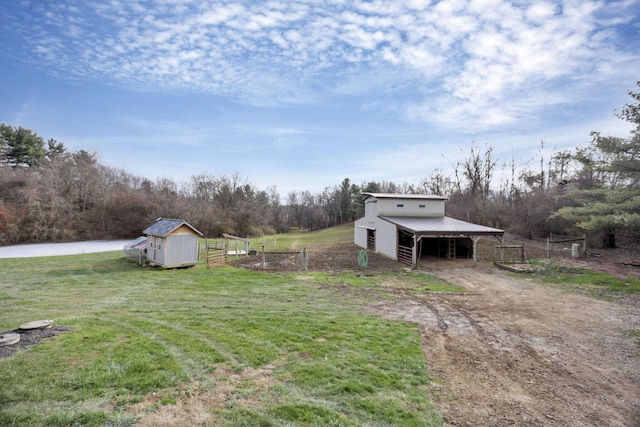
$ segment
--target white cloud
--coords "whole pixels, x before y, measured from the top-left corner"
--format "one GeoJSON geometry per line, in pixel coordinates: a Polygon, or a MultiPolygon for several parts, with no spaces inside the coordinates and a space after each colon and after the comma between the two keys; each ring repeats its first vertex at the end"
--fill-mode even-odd
{"type": "Polygon", "coordinates": [[[542,24],[547,19],[552,18],[556,10],[556,6],[550,3],[546,2],[537,2],[530,6],[526,11],[526,16],[530,21],[535,22],[542,24]]]}
{"type": "Polygon", "coordinates": [[[205,11],[200,15],[196,17],[196,21],[201,24],[215,26],[231,20],[242,14],[245,10],[243,6],[238,4],[224,4],[220,5],[216,5],[210,10],[205,11]]]}
{"type": "Polygon", "coordinates": [[[595,88],[616,71],[616,64],[624,62],[626,69],[640,66],[640,55],[631,47],[618,45],[615,25],[633,22],[634,2],[563,1],[521,2],[502,0],[481,0],[340,1],[312,2],[301,0],[263,2],[203,0],[115,0],[71,6],[46,3],[21,13],[25,28],[35,28],[33,34],[24,32],[24,41],[49,67],[81,77],[92,76],[125,86],[204,91],[260,105],[317,99],[310,91],[345,93],[345,88],[368,90],[369,104],[396,86],[412,86],[416,93],[427,93],[430,98],[404,105],[408,118],[455,127],[462,118],[480,128],[498,127],[520,120],[529,109],[545,105],[537,99],[551,100],[547,93],[564,94],[562,85],[592,81],[595,88]],[[369,90],[380,81],[388,82],[376,93],[369,90]],[[369,80],[355,85],[356,78],[369,80]]]}

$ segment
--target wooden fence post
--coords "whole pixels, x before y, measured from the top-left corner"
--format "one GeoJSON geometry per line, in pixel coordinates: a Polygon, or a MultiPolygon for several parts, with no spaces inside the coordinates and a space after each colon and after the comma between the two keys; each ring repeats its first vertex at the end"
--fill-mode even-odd
{"type": "Polygon", "coordinates": [[[551,246],[552,234],[551,232],[548,237],[547,235],[547,259],[550,259],[551,246]]]}

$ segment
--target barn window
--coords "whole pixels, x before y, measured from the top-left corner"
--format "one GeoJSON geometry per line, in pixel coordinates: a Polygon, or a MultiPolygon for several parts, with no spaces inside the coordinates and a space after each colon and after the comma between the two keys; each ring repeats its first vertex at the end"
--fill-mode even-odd
{"type": "Polygon", "coordinates": [[[426,208],[426,205],[425,204],[421,204],[420,203],[419,208],[426,208]]]}
{"type": "Polygon", "coordinates": [[[404,204],[397,204],[398,209],[399,208],[403,208],[404,206],[404,204]]]}

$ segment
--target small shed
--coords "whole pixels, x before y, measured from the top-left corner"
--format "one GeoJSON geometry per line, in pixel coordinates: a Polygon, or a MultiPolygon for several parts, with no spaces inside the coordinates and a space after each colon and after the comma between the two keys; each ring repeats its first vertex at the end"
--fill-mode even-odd
{"type": "Polygon", "coordinates": [[[146,263],[146,255],[147,239],[145,236],[141,236],[136,239],[126,244],[123,249],[126,257],[130,260],[138,263],[139,265],[144,266],[146,263]]]}
{"type": "Polygon", "coordinates": [[[163,268],[172,268],[187,267],[195,265],[199,262],[199,238],[203,236],[202,233],[182,219],[172,219],[160,218],[152,225],[143,231],[147,238],[147,262],[149,265],[156,266],[163,268]]]}

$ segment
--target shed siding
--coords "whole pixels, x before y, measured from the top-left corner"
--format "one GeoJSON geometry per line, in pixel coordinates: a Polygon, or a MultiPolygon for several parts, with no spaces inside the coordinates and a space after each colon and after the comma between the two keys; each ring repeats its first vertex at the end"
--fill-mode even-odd
{"type": "Polygon", "coordinates": [[[199,261],[199,243],[198,239],[202,234],[183,220],[179,219],[168,219],[162,218],[143,231],[147,236],[147,260],[149,264],[166,268],[186,267],[196,265],[199,261]]]}
{"type": "Polygon", "coordinates": [[[156,251],[155,249],[156,255],[156,260],[160,265],[164,265],[164,250],[166,246],[165,243],[166,239],[159,237],[156,236],[155,241],[156,251]]]}
{"type": "Polygon", "coordinates": [[[198,237],[192,234],[173,234],[167,237],[163,248],[164,256],[163,266],[167,268],[177,267],[196,264],[199,258],[199,252],[198,237]]]}
{"type": "Polygon", "coordinates": [[[185,235],[194,236],[194,231],[190,228],[184,224],[171,232],[171,235],[185,235]]]}

